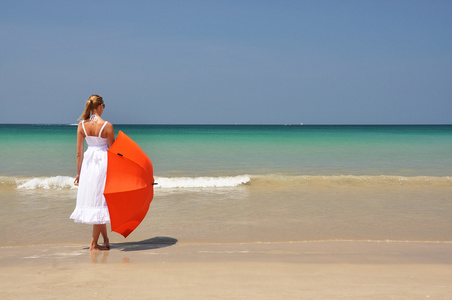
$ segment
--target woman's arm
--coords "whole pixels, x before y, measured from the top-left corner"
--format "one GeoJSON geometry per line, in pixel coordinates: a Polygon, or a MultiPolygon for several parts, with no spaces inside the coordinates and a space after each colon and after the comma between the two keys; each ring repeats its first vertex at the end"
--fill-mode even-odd
{"type": "Polygon", "coordinates": [[[107,123],[107,124],[104,129],[104,132],[106,132],[106,135],[109,149],[112,146],[115,140],[115,136],[114,129],[113,125],[111,123],[107,123]]]}
{"type": "Polygon", "coordinates": [[[74,184],[78,185],[81,169],[83,159],[84,147],[84,135],[82,126],[81,121],[78,126],[77,133],[77,175],[75,179],[74,184]]]}

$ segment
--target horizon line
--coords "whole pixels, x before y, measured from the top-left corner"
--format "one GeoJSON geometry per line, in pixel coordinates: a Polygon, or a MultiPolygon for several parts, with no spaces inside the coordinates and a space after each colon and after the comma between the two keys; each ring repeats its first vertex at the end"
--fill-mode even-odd
{"type": "MultiPolygon", "coordinates": [[[[149,126],[301,126],[368,126],[448,126],[452,125],[452,123],[332,123],[328,124],[318,123],[214,123],[148,123],[112,123],[116,126],[132,126],[136,125],[149,126]]],[[[75,126],[79,123],[1,123],[0,121],[0,125],[46,125],[71,126],[75,126]]]]}

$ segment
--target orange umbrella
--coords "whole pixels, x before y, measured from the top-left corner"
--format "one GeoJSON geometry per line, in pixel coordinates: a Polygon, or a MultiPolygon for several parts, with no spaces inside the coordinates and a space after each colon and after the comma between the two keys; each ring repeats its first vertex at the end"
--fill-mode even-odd
{"type": "Polygon", "coordinates": [[[111,226],[111,230],[119,233],[126,237],[139,225],[146,215],[153,197],[153,187],[154,183],[152,163],[148,157],[134,141],[121,131],[119,131],[117,138],[112,146],[108,149],[108,162],[106,182],[104,193],[110,214],[111,226]]]}

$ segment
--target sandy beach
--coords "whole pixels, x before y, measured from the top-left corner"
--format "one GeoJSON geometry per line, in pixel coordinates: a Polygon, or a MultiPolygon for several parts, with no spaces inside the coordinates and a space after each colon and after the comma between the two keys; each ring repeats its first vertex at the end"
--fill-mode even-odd
{"type": "Polygon", "coordinates": [[[82,298],[121,299],[452,299],[452,243],[404,242],[331,241],[282,243],[183,244],[172,238],[157,237],[145,241],[113,244],[111,250],[91,252],[84,245],[45,245],[22,247],[4,247],[0,249],[0,263],[2,270],[0,277],[0,299],[78,299],[82,298]]]}

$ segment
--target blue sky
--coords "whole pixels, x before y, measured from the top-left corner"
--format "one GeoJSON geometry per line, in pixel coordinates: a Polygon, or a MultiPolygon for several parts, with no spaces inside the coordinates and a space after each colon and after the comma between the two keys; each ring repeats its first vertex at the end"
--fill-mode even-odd
{"type": "Polygon", "coordinates": [[[113,123],[146,124],[284,124],[292,123],[319,124],[452,124],[452,1],[396,1],[345,1],[102,1],[11,1],[0,1],[0,123],[75,123],[90,95],[96,93],[102,95],[107,106],[103,117],[113,123]]]}

